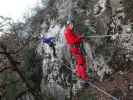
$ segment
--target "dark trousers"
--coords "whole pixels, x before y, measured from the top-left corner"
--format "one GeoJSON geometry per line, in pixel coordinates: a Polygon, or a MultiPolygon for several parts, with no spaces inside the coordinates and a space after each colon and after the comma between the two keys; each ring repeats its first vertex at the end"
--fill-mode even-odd
{"type": "Polygon", "coordinates": [[[56,57],[57,57],[56,53],[55,44],[53,43],[49,45],[53,50],[53,56],[56,57]]]}

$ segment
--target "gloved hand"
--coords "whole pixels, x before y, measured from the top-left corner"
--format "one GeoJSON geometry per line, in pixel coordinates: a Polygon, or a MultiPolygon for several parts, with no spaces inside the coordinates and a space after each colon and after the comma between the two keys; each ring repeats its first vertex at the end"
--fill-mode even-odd
{"type": "Polygon", "coordinates": [[[84,35],[80,35],[82,36],[79,36],[81,40],[82,41],[86,41],[87,39],[84,35]]]}

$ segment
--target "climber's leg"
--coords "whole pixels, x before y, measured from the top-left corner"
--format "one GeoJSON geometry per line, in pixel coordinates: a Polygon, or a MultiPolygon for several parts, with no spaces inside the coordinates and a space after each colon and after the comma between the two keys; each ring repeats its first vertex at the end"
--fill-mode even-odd
{"type": "Polygon", "coordinates": [[[56,52],[55,46],[53,46],[53,53],[54,57],[57,57],[56,52]]]}
{"type": "Polygon", "coordinates": [[[87,74],[86,69],[86,65],[76,65],[76,75],[80,78],[86,81],[89,80],[89,76],[87,74]]]}
{"type": "Polygon", "coordinates": [[[86,64],[86,61],[84,56],[82,55],[77,55],[75,59],[76,59],[76,63],[79,65],[83,65],[86,64]]]}
{"type": "Polygon", "coordinates": [[[53,50],[53,56],[56,57],[57,57],[56,53],[55,44],[53,42],[50,46],[53,50]]]}

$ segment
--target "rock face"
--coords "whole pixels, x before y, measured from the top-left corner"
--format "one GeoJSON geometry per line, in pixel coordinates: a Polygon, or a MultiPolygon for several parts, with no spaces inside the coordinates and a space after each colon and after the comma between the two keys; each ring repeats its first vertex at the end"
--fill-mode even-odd
{"type": "MultiPolygon", "coordinates": [[[[59,100],[65,100],[66,95],[67,96],[69,97],[71,92],[71,80],[70,82],[71,70],[67,69],[66,65],[70,65],[71,60],[71,56],[69,52],[68,48],[65,42],[64,35],[63,35],[67,19],[69,15],[73,16],[74,22],[74,31],[78,33],[86,34],[86,33],[91,31],[93,33],[90,35],[110,35],[119,34],[119,38],[118,36],[115,40],[112,40],[112,38],[90,38],[84,43],[85,51],[87,52],[86,57],[86,59],[88,66],[92,66],[94,70],[95,69],[97,76],[102,81],[105,75],[110,74],[113,72],[120,70],[124,70],[128,63],[130,68],[132,64],[133,58],[132,51],[133,53],[133,47],[132,45],[133,41],[131,29],[131,25],[125,25],[124,23],[124,19],[125,15],[124,14],[123,7],[120,3],[120,1],[116,2],[114,1],[116,0],[53,0],[49,0],[48,6],[37,15],[40,16],[44,16],[40,18],[41,22],[39,28],[40,29],[39,33],[47,37],[51,37],[52,36],[56,37],[55,47],[56,49],[57,58],[54,57],[52,49],[48,45],[41,42],[38,46],[37,49],[38,54],[42,56],[43,58],[43,67],[42,65],[43,73],[43,77],[41,86],[42,90],[42,92],[47,92],[47,96],[49,93],[51,94],[59,100]],[[122,35],[125,34],[127,35],[122,35]]],[[[73,83],[73,90],[75,90],[74,88],[80,88],[79,83],[81,82],[77,81],[74,85],[73,83]]],[[[33,18],[37,20],[38,17],[33,18]]]]}
{"type": "MultiPolygon", "coordinates": [[[[44,92],[46,91],[59,100],[65,100],[65,97],[68,85],[69,85],[68,83],[68,79],[67,79],[69,75],[68,75],[65,77],[62,71],[63,66],[64,68],[63,62],[63,58],[66,58],[63,56],[67,55],[65,56],[69,55],[69,51],[68,53],[65,49],[65,43],[63,33],[65,28],[60,25],[58,25],[55,23],[56,24],[51,24],[50,28],[49,28],[48,32],[44,33],[42,33],[44,36],[49,37],[56,37],[56,43],[55,41],[56,47],[55,45],[57,57],[56,59],[53,55],[53,51],[51,47],[49,47],[49,45],[43,43],[43,42],[38,45],[38,53],[44,57],[43,62],[43,67],[42,65],[43,73],[43,77],[41,86],[42,90],[42,92],[44,92]]],[[[66,71],[67,73],[67,70],[66,71]]],[[[70,74],[70,71],[69,72],[70,74]]]]}

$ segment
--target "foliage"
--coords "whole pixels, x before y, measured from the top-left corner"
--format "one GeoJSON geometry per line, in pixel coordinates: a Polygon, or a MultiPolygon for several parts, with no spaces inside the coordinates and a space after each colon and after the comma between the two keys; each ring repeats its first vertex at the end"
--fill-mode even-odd
{"type": "Polygon", "coordinates": [[[2,98],[4,98],[7,100],[16,100],[16,97],[22,92],[28,89],[26,88],[24,83],[22,82],[23,81],[18,78],[20,77],[17,77],[16,73],[12,73],[11,71],[7,70],[8,71],[4,71],[4,72],[0,74],[0,79],[3,80],[3,84],[5,84],[5,92],[4,97],[2,95],[2,98]]]}
{"type": "Polygon", "coordinates": [[[78,98],[80,99],[78,100],[96,100],[96,96],[94,92],[91,91],[91,87],[90,90],[85,89],[81,94],[80,93],[78,98]]]}
{"type": "Polygon", "coordinates": [[[133,22],[133,0],[123,0],[124,11],[126,15],[126,20],[131,20],[129,21],[133,22]]]}
{"type": "Polygon", "coordinates": [[[28,48],[24,50],[24,56],[23,54],[24,58],[24,66],[23,70],[25,74],[25,76],[30,83],[33,87],[35,90],[35,88],[38,89],[40,88],[40,84],[42,76],[41,68],[41,64],[40,60],[41,62],[41,58],[38,57],[37,59],[35,52],[35,48],[28,48]],[[37,63],[38,63],[39,63],[38,65],[37,63]],[[36,63],[37,65],[36,67],[36,63]]]}
{"type": "Polygon", "coordinates": [[[41,4],[42,3],[44,7],[47,7],[48,3],[49,0],[41,0],[41,4]]]}

